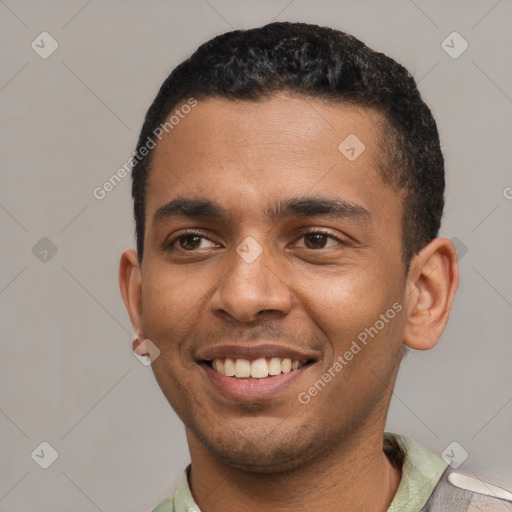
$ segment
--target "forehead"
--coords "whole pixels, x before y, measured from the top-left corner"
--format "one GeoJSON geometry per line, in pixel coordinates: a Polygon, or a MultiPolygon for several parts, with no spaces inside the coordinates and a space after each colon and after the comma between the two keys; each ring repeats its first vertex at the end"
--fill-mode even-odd
{"type": "Polygon", "coordinates": [[[351,204],[365,205],[372,215],[381,210],[389,212],[389,205],[382,201],[387,194],[391,200],[399,202],[394,191],[381,180],[379,169],[382,159],[382,115],[372,109],[340,104],[293,95],[283,94],[258,101],[235,101],[217,98],[198,100],[197,105],[186,114],[182,114],[179,120],[155,148],[146,193],[146,216],[153,216],[160,206],[177,197],[211,197],[231,211],[235,216],[259,210],[267,215],[272,203],[282,202],[288,197],[336,195],[351,204]]]}
{"type": "MultiPolygon", "coordinates": [[[[280,94],[256,101],[229,100],[224,98],[211,97],[199,100],[196,107],[189,109],[189,113],[178,117],[181,107],[177,106],[169,116],[173,123],[161,143],[155,151],[157,155],[167,150],[175,150],[182,146],[193,146],[196,154],[205,152],[209,154],[258,157],[278,153],[284,158],[294,155],[312,156],[315,152],[317,157],[322,153],[334,151],[337,157],[338,146],[349,136],[351,141],[364,140],[366,156],[378,157],[378,149],[376,145],[381,136],[382,114],[370,108],[330,102],[289,93],[280,94]]],[[[363,149],[359,143],[358,150],[363,149]]]]}

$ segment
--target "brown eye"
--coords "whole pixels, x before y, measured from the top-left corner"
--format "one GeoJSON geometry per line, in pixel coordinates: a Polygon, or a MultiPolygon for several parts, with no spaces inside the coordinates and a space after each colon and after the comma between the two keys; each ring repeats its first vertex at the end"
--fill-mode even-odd
{"type": "Polygon", "coordinates": [[[166,251],[196,252],[201,249],[210,249],[217,245],[217,244],[205,236],[202,232],[190,231],[182,231],[180,235],[176,236],[168,242],[164,243],[163,248],[166,251]],[[208,244],[212,244],[209,247],[208,244]]]}
{"type": "Polygon", "coordinates": [[[304,245],[306,249],[318,250],[325,249],[338,245],[346,245],[344,242],[329,232],[317,231],[310,231],[302,234],[301,239],[304,239],[304,245]]]}
{"type": "Polygon", "coordinates": [[[305,245],[309,248],[312,249],[324,248],[327,241],[328,235],[321,233],[313,233],[304,236],[306,243],[305,245]],[[308,243],[309,240],[309,245],[308,243]]]}
{"type": "Polygon", "coordinates": [[[182,236],[177,239],[179,242],[180,247],[185,250],[192,250],[196,248],[200,245],[200,242],[203,237],[196,235],[185,235],[187,236],[182,236]]]}

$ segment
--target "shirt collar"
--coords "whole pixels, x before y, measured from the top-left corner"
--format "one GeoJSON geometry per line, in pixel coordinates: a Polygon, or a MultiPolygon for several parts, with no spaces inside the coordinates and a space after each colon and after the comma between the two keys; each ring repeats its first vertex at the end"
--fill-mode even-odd
{"type": "Polygon", "coordinates": [[[390,459],[397,458],[403,460],[401,481],[393,500],[387,512],[413,512],[420,511],[427,501],[450,463],[430,452],[406,436],[399,434],[384,432],[384,450],[390,459]]]}

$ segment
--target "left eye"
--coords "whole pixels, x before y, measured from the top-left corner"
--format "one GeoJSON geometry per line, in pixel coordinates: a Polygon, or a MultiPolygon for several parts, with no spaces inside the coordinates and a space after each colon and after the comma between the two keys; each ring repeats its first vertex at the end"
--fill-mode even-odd
{"type": "Polygon", "coordinates": [[[326,244],[329,238],[330,239],[335,242],[334,245],[339,244],[343,244],[343,242],[337,238],[333,236],[328,233],[322,232],[309,232],[301,235],[301,239],[304,239],[305,241],[306,248],[311,249],[322,249],[326,248],[326,244]]]}

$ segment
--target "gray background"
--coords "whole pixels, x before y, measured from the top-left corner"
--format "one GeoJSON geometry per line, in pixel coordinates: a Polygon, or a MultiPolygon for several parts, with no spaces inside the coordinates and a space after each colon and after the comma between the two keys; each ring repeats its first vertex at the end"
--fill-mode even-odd
{"type": "Polygon", "coordinates": [[[0,225],[2,236],[0,295],[2,357],[0,361],[0,511],[148,511],[176,487],[188,459],[183,429],[162,395],[151,372],[131,352],[132,329],[118,290],[118,261],[122,250],[134,244],[129,175],[101,201],[93,198],[93,189],[103,184],[131,156],[146,109],[169,71],[206,39],[233,28],[250,28],[276,20],[305,21],[341,28],[400,61],[411,70],[438,122],[447,167],[447,204],[442,235],[459,239],[461,283],[448,328],[434,351],[413,352],[403,361],[386,429],[408,435],[439,455],[455,440],[454,459],[462,461],[465,449],[469,455],[460,468],[503,485],[511,483],[512,429],[512,277],[511,198],[512,66],[511,0],[450,1],[251,1],[229,0],[155,1],[146,2],[85,0],[36,2],[0,0],[0,118],[3,124],[0,145],[0,225]],[[44,440],[58,452],[58,459],[47,469],[40,468],[30,454],[44,440]],[[45,60],[30,46],[43,30],[49,32],[60,47],[45,60]],[[469,48],[455,60],[440,45],[455,30],[469,43],[469,48]],[[46,236],[58,250],[53,256],[48,240],[46,236]]]}

